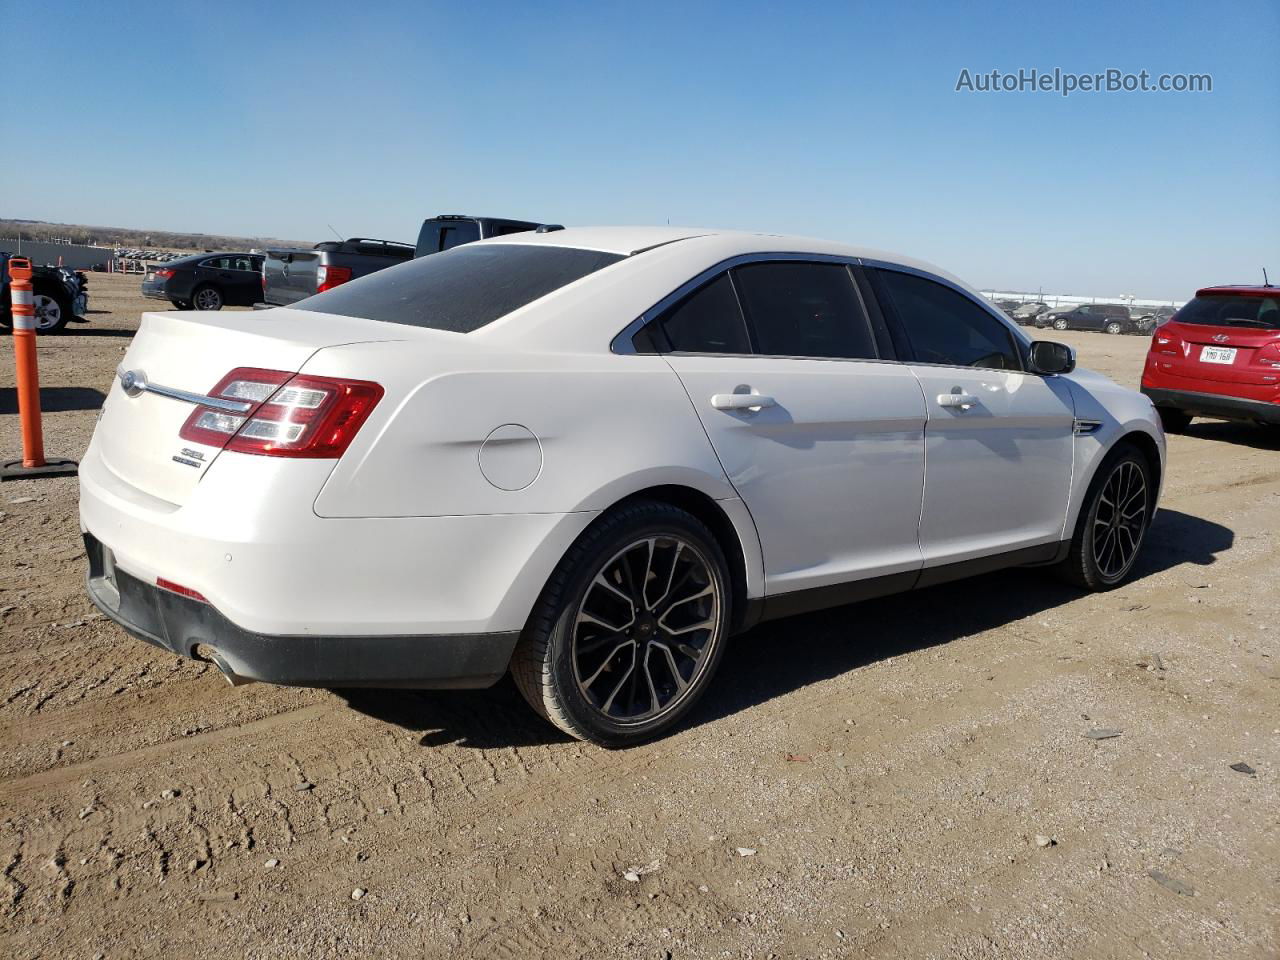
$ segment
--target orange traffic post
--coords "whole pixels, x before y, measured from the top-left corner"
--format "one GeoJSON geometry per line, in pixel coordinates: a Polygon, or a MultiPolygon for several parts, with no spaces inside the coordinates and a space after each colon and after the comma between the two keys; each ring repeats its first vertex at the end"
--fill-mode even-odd
{"type": "Polygon", "coordinates": [[[50,476],[74,475],[77,471],[77,462],[69,460],[46,461],[44,456],[36,346],[35,314],[31,262],[25,258],[13,257],[8,262],[12,303],[12,334],[16,363],[18,407],[22,441],[22,459],[0,463],[0,480],[50,476]]]}

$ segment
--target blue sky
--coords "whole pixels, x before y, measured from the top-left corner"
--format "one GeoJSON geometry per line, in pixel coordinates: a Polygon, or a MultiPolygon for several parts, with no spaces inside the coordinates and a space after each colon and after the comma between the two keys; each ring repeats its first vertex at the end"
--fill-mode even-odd
{"type": "Polygon", "coordinates": [[[0,72],[6,92],[32,91],[31,142],[19,144],[7,119],[0,147],[0,217],[325,240],[330,222],[343,234],[413,240],[422,217],[441,212],[483,213],[573,223],[667,223],[806,234],[906,252],[938,263],[978,286],[1183,299],[1204,282],[1258,281],[1262,264],[1280,278],[1280,7],[1274,0],[1216,5],[1181,3],[965,4],[559,3],[483,4],[278,2],[197,4],[0,2],[0,72]],[[1088,73],[1105,69],[1213,75],[1213,93],[956,93],[959,73],[1032,68],[1088,73]],[[7,25],[28,22],[39,43],[7,25]]]}

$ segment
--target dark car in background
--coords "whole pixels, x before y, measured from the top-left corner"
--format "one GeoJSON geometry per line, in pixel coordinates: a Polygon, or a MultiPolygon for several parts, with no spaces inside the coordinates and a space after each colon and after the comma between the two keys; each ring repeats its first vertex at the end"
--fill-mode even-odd
{"type": "Polygon", "coordinates": [[[190,256],[173,261],[163,266],[148,266],[141,287],[142,296],[168,301],[180,310],[193,309],[215,311],[225,306],[251,306],[261,298],[261,281],[262,255],[242,252],[214,252],[190,256]]]}
{"type": "Polygon", "coordinates": [[[1047,312],[1049,308],[1047,304],[1039,301],[1022,303],[1010,313],[1010,318],[1020,325],[1026,326],[1033,325],[1037,317],[1047,312]]]}
{"type": "Polygon", "coordinates": [[[1106,304],[1084,304],[1056,308],[1045,312],[1036,318],[1035,326],[1041,328],[1052,327],[1056,330],[1084,330],[1101,331],[1111,334],[1118,334],[1130,332],[1135,329],[1135,324],[1128,308],[1120,305],[1106,304]]]}
{"type": "MultiPolygon", "coordinates": [[[[87,310],[87,278],[83,272],[60,266],[32,264],[33,303],[36,333],[54,333],[62,331],[72,318],[83,321],[87,310]]],[[[0,251],[0,327],[12,327],[10,279],[7,265],[12,254],[0,251]]]]}
{"type": "Polygon", "coordinates": [[[447,250],[459,245],[481,239],[535,230],[544,225],[539,223],[501,218],[458,215],[440,215],[424,221],[420,231],[414,256],[419,257],[447,250]]]}
{"type": "Polygon", "coordinates": [[[338,241],[323,241],[309,250],[287,249],[269,249],[265,251],[261,265],[260,302],[273,306],[286,306],[349,281],[414,258],[416,249],[411,244],[357,237],[338,241]]]}

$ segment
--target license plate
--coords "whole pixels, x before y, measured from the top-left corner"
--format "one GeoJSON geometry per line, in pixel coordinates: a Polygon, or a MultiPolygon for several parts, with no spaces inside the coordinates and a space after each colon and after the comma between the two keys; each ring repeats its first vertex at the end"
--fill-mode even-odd
{"type": "Polygon", "coordinates": [[[1228,365],[1233,364],[1237,353],[1237,348],[1208,346],[1203,346],[1200,356],[1201,362],[1228,365]]]}

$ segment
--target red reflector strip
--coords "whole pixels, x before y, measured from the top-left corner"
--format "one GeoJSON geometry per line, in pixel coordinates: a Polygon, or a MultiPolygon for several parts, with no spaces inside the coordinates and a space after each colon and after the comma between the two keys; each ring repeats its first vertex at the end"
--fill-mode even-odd
{"type": "Polygon", "coordinates": [[[156,586],[167,591],[207,604],[210,602],[199,592],[161,577],[157,577],[156,582],[156,586]]]}

